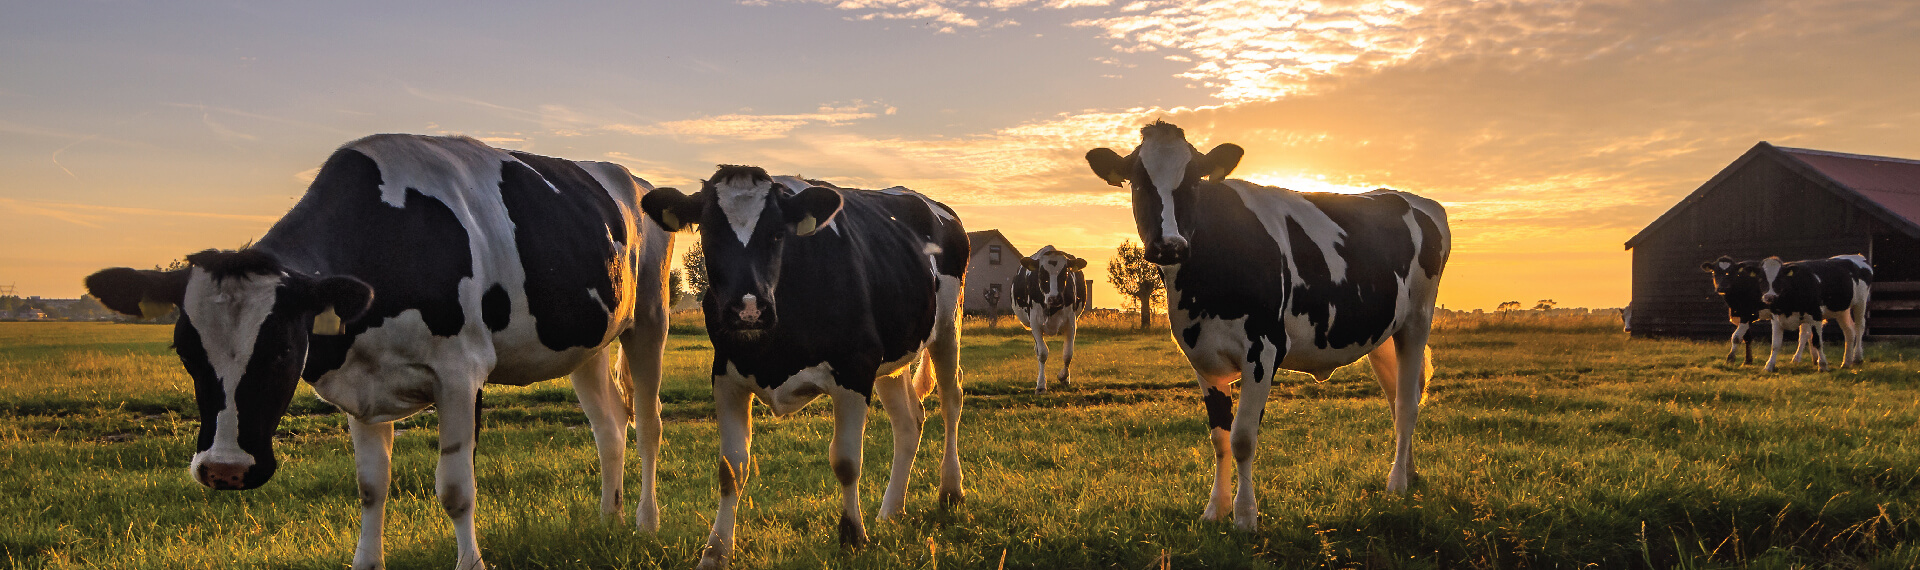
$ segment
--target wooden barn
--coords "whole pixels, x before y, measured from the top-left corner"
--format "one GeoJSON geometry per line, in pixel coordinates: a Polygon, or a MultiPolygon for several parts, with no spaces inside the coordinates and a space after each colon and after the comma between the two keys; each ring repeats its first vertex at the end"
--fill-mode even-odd
{"type": "MultiPolygon", "coordinates": [[[[1634,336],[1724,337],[1732,332],[1725,309],[1701,263],[1725,255],[1744,260],[1776,256],[1789,261],[1858,253],[1870,259],[1876,275],[1868,317],[1869,335],[1920,335],[1920,161],[1782,147],[1760,142],[1629,240],[1625,247],[1632,251],[1632,294],[1630,327],[1634,336]]],[[[1755,327],[1764,336],[1768,327],[1755,327]]]]}

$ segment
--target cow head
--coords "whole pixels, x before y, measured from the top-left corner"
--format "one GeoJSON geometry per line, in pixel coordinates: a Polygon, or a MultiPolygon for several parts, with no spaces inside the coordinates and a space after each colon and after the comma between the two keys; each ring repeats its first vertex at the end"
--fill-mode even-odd
{"type": "Polygon", "coordinates": [[[1046,246],[1029,257],[1021,258],[1021,264],[1026,278],[1030,280],[1026,289],[1039,298],[1049,311],[1056,311],[1074,303],[1079,299],[1079,280],[1073,279],[1088,265],[1085,260],[1046,246]]]}
{"type": "Polygon", "coordinates": [[[120,313],[151,318],[179,308],[173,346],[194,382],[201,423],[196,451],[190,464],[190,477],[208,487],[225,490],[253,489],[269,481],[278,466],[271,447],[277,425],[289,406],[305,362],[309,334],[340,334],[342,325],[359,317],[372,302],[372,289],[352,277],[319,277],[287,272],[270,253],[249,249],[237,251],[208,250],[188,256],[188,268],[170,271],[111,268],[86,277],[85,287],[106,306],[120,313]]]}
{"type": "Polygon", "coordinates": [[[1729,257],[1723,256],[1718,259],[1701,263],[1702,270],[1712,275],[1712,279],[1717,293],[1723,296],[1740,295],[1758,296],[1762,288],[1763,282],[1759,264],[1751,261],[1736,261],[1729,257]]]}
{"type": "Polygon", "coordinates": [[[1190,228],[1181,228],[1175,205],[1183,200],[1190,200],[1195,187],[1204,183],[1219,183],[1236,167],[1244,151],[1232,143],[1220,145],[1203,155],[1185,139],[1184,132],[1177,126],[1159,121],[1141,128],[1142,142],[1133,152],[1123,157],[1111,149],[1097,148],[1087,152],[1086,159],[1095,174],[1115,187],[1131,180],[1133,210],[1137,228],[1145,248],[1145,256],[1148,261],[1164,265],[1180,264],[1186,259],[1190,228]]]}
{"type": "Polygon", "coordinates": [[[1800,290],[1811,284],[1802,274],[1804,270],[1795,264],[1784,263],[1777,257],[1770,257],[1761,261],[1759,265],[1763,287],[1761,301],[1772,306],[1783,297],[1792,298],[1801,294],[1800,290]]]}
{"type": "Polygon", "coordinates": [[[709,329],[742,340],[755,340],[778,324],[777,290],[787,238],[809,236],[833,221],[843,201],[836,189],[814,186],[794,194],[774,181],[762,168],[724,165],[691,197],[669,187],[650,191],[642,200],[642,210],[671,232],[689,225],[698,225],[708,276],[708,287],[703,303],[709,329]]]}

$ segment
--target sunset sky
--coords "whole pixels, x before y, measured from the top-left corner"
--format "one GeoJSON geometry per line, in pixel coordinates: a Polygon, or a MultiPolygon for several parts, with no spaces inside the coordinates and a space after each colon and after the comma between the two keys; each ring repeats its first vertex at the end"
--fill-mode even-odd
{"type": "Polygon", "coordinates": [[[767,0],[689,2],[461,3],[9,2],[0,21],[0,283],[27,295],[77,298],[84,275],[108,266],[151,267],[208,247],[235,248],[259,236],[296,201],[328,153],[348,140],[379,132],[465,134],[509,149],[622,164],[656,185],[692,187],[718,163],[748,164],[857,187],[909,186],[955,207],[970,230],[998,228],[1026,253],[1047,243],[1093,260],[1100,282],[1097,305],[1117,304],[1103,267],[1117,243],[1134,236],[1125,193],[1094,178],[1080,157],[1096,145],[1131,149],[1140,126],[1159,117],[1182,126],[1203,151],[1226,141],[1246,147],[1237,177],[1305,191],[1355,191],[1385,186],[1429,196],[1447,206],[1456,242],[1439,301],[1459,310],[1552,298],[1564,306],[1618,307],[1629,300],[1627,238],[1756,143],[1920,159],[1920,2],[1781,0],[1441,0],[1437,1],[767,0]]]}

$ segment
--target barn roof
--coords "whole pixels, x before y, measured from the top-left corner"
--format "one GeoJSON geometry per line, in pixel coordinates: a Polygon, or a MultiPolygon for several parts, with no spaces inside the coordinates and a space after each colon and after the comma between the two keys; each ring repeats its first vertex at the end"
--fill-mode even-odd
{"type": "Polygon", "coordinates": [[[1725,168],[1625,243],[1626,249],[1632,249],[1641,240],[1680,215],[1704,196],[1716,190],[1723,181],[1750,161],[1763,157],[1774,160],[1831,192],[1846,203],[1863,211],[1911,237],[1920,239],[1920,160],[1851,154],[1800,148],[1778,147],[1762,141],[1725,168]]]}
{"type": "Polygon", "coordinates": [[[995,240],[1004,243],[1013,257],[1022,257],[1017,248],[1002,234],[996,229],[990,229],[981,231],[967,232],[971,255],[979,255],[987,250],[984,246],[995,240]]]}

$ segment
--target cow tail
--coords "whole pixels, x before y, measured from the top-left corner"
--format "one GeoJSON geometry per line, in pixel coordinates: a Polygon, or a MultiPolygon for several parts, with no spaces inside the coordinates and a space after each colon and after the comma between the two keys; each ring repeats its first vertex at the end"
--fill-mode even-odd
{"type": "Polygon", "coordinates": [[[633,426],[635,418],[634,414],[632,377],[628,369],[624,355],[624,342],[609,345],[608,352],[609,379],[620,398],[625,419],[621,426],[633,426]]]}
{"type": "Polygon", "coordinates": [[[918,356],[914,365],[913,380],[912,384],[916,400],[923,400],[935,390],[937,383],[933,372],[929,349],[922,349],[918,356]]]}

